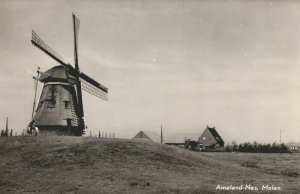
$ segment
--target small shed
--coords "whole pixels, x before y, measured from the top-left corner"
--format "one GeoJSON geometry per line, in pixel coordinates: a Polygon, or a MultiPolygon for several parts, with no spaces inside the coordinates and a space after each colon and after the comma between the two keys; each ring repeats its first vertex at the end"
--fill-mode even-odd
{"type": "Polygon", "coordinates": [[[133,140],[139,141],[150,142],[161,143],[161,138],[159,134],[155,132],[149,131],[141,131],[137,133],[138,134],[133,137],[133,140]]]}
{"type": "Polygon", "coordinates": [[[215,127],[211,128],[208,125],[202,134],[199,138],[198,140],[198,144],[204,148],[211,148],[220,147],[224,147],[224,142],[219,134],[216,130],[215,127]]]}

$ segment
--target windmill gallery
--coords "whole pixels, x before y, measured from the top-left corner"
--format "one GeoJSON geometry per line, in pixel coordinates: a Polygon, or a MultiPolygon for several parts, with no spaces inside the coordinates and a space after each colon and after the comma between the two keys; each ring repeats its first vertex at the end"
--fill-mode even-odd
{"type": "MultiPolygon", "coordinates": [[[[100,84],[92,78],[80,71],[78,61],[78,39],[80,20],[72,13],[74,40],[74,58],[75,68],[71,65],[64,62],[62,57],[59,55],[52,49],[38,36],[36,32],[32,30],[32,44],[44,52],[53,59],[60,64],[44,72],[37,71],[36,84],[37,85],[38,80],[44,84],[42,90],[39,101],[36,108],[32,115],[32,119],[28,126],[31,133],[38,130],[39,134],[46,135],[69,135],[80,136],[84,134],[86,126],[84,119],[84,112],[82,98],[82,89],[95,96],[104,100],[107,100],[108,88],[100,84]]],[[[35,109],[35,99],[34,101],[33,110],[35,109]]]]}

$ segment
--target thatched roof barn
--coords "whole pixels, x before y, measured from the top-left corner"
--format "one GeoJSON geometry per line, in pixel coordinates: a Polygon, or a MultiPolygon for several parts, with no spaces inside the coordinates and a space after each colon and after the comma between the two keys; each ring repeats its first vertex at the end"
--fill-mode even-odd
{"type": "Polygon", "coordinates": [[[161,138],[159,134],[155,132],[149,131],[139,131],[141,132],[137,132],[139,133],[133,137],[133,140],[139,141],[150,142],[161,143],[161,138]]]}

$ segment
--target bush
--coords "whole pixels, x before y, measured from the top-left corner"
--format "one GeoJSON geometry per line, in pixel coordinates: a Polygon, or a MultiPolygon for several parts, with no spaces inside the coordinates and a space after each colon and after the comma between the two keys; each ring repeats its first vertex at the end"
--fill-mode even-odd
{"type": "Polygon", "coordinates": [[[254,141],[253,143],[248,142],[237,144],[234,140],[231,144],[227,144],[225,147],[225,151],[228,152],[232,152],[232,151],[236,152],[240,152],[259,153],[289,153],[288,147],[283,144],[284,143],[280,144],[275,143],[271,144],[261,144],[254,141]]]}

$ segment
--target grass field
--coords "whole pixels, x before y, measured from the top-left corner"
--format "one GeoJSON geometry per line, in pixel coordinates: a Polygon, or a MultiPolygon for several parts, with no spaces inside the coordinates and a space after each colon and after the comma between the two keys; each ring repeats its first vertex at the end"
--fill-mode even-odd
{"type": "Polygon", "coordinates": [[[136,142],[130,140],[112,139],[103,139],[88,137],[10,137],[8,138],[0,138],[0,193],[204,193],[266,193],[260,190],[263,185],[273,185],[277,187],[281,187],[281,191],[271,191],[267,193],[300,193],[300,153],[286,154],[258,154],[236,153],[212,153],[194,152],[165,145],[136,142]],[[216,190],[217,185],[224,186],[231,186],[250,185],[257,187],[259,191],[244,190],[240,191],[230,191],[216,190]]]}

